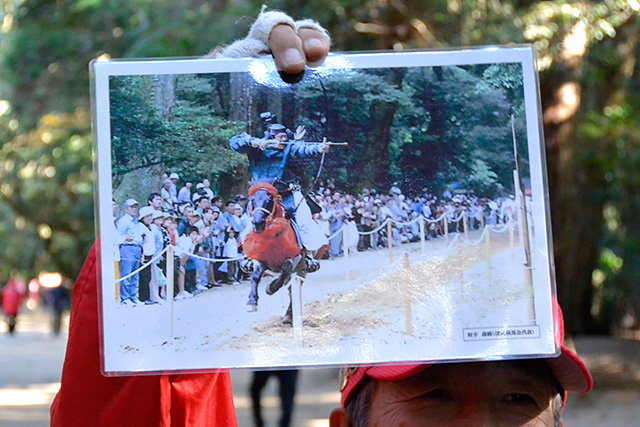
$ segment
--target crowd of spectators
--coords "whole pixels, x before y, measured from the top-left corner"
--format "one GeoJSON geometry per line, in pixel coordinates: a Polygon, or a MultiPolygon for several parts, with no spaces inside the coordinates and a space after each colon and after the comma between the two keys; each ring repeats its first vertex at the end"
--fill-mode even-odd
{"type": "Polygon", "coordinates": [[[516,211],[516,204],[513,196],[495,199],[483,198],[463,193],[453,194],[447,191],[441,196],[434,195],[425,190],[412,196],[406,196],[395,182],[387,192],[379,192],[375,189],[365,189],[354,195],[337,190],[330,180],[326,186],[322,186],[317,194],[312,196],[314,200],[323,210],[315,217],[325,228],[325,234],[336,237],[330,239],[329,257],[338,257],[343,255],[345,246],[351,251],[366,251],[388,246],[388,231],[383,225],[387,220],[391,221],[392,241],[393,246],[421,240],[419,217],[424,217],[424,238],[430,240],[445,234],[445,225],[449,232],[460,232],[464,231],[463,212],[469,230],[477,229],[485,224],[492,225],[506,222],[516,211]],[[347,245],[342,239],[347,238],[347,245]]]}
{"type": "MultiPolygon", "coordinates": [[[[179,189],[179,174],[172,173],[163,177],[162,186],[158,192],[150,192],[143,207],[134,198],[124,201],[124,214],[116,219],[118,207],[114,199],[113,212],[117,233],[116,255],[121,303],[126,305],[162,303],[167,297],[166,281],[167,262],[165,250],[171,244],[174,248],[174,265],[175,289],[172,293],[176,300],[189,298],[208,289],[226,284],[237,285],[248,277],[239,267],[242,257],[242,243],[244,236],[251,230],[247,196],[242,193],[226,200],[215,194],[206,178],[194,186],[191,180],[184,181],[179,189]]],[[[449,232],[463,232],[462,212],[465,213],[468,230],[478,229],[483,225],[504,223],[516,210],[514,197],[502,197],[495,200],[462,193],[437,196],[425,191],[410,196],[404,194],[396,182],[386,191],[364,189],[355,195],[338,190],[332,180],[327,180],[310,198],[318,205],[314,219],[321,225],[329,243],[324,257],[331,259],[343,256],[345,249],[353,253],[388,247],[388,230],[385,223],[391,221],[392,246],[421,240],[421,227],[417,219],[423,216],[425,239],[433,239],[443,235],[447,226],[449,232]]]]}

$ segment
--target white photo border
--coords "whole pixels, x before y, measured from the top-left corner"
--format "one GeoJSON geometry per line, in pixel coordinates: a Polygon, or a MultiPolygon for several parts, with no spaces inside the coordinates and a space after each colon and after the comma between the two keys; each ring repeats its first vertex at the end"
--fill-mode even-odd
{"type": "MultiPolygon", "coordinates": [[[[372,52],[348,54],[331,54],[318,71],[340,68],[350,69],[420,67],[506,63],[522,63],[526,125],[532,196],[531,211],[536,237],[532,243],[533,265],[541,267],[533,269],[536,320],[540,330],[540,338],[535,340],[501,340],[493,342],[482,341],[464,342],[464,351],[458,353],[433,351],[426,360],[480,360],[525,357],[548,357],[559,354],[560,348],[553,331],[554,322],[552,305],[555,300],[555,275],[553,265],[548,196],[538,77],[536,69],[535,51],[532,46],[519,46],[507,47],[494,46],[451,50],[436,50],[395,53],[372,52]]],[[[109,230],[114,226],[111,211],[112,182],[109,80],[110,76],[249,72],[274,67],[271,58],[247,59],[180,59],[147,60],[96,60],[91,64],[93,91],[93,121],[95,140],[95,164],[97,175],[96,210],[98,230],[109,230]]],[[[205,371],[220,368],[280,368],[292,366],[335,366],[336,362],[327,363],[305,359],[292,364],[274,361],[268,366],[250,366],[242,364],[229,366],[208,366],[206,359],[190,361],[180,366],[149,363],[147,358],[121,360],[110,354],[112,338],[118,331],[114,306],[115,290],[113,286],[101,286],[99,291],[102,326],[103,372],[107,375],[122,375],[145,374],[162,371],[205,371]]],[[[113,249],[115,241],[107,232],[100,236],[100,264],[109,266],[114,264],[113,249]]],[[[98,283],[115,283],[115,271],[111,268],[99,268],[98,283]]],[[[410,361],[366,360],[365,363],[405,363],[410,361]]],[[[343,360],[338,364],[362,363],[363,361],[343,360]]]]}

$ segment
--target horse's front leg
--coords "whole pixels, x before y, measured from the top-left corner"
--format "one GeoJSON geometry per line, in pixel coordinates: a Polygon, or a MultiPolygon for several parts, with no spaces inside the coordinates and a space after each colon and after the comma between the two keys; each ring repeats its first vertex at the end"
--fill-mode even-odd
{"type": "Polygon", "coordinates": [[[285,260],[285,261],[281,267],[281,271],[280,275],[269,284],[265,291],[268,295],[272,295],[288,282],[290,278],[293,271],[295,271],[298,266],[303,258],[303,254],[298,254],[293,258],[285,260]]]}
{"type": "Polygon", "coordinates": [[[247,304],[247,312],[253,312],[257,311],[258,299],[259,299],[258,292],[258,285],[265,271],[265,268],[263,264],[255,261],[254,265],[254,269],[250,277],[251,286],[251,290],[249,296],[247,304]]]}

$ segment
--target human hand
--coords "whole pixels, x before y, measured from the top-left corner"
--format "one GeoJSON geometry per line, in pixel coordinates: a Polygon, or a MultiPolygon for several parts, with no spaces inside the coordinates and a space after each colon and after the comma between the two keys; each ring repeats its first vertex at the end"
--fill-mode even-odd
{"type": "Polygon", "coordinates": [[[269,47],[273,55],[278,70],[287,74],[297,74],[303,72],[306,65],[313,67],[321,65],[324,61],[329,51],[330,45],[329,38],[322,32],[316,29],[303,27],[298,29],[297,33],[290,25],[284,24],[279,24],[272,28],[269,37],[269,47]]]}
{"type": "Polygon", "coordinates": [[[255,148],[257,148],[263,151],[267,148],[268,144],[267,140],[256,138],[251,141],[251,146],[255,148]]]}

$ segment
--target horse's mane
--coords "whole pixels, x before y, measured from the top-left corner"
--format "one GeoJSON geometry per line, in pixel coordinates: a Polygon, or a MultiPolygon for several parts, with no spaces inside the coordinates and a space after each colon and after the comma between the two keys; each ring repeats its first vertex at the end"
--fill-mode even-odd
{"type": "Polygon", "coordinates": [[[284,210],[282,206],[282,196],[278,192],[276,188],[271,184],[267,182],[256,182],[250,186],[248,190],[248,194],[250,198],[259,190],[264,190],[268,192],[274,200],[275,208],[274,217],[276,218],[284,216],[284,210]]]}

